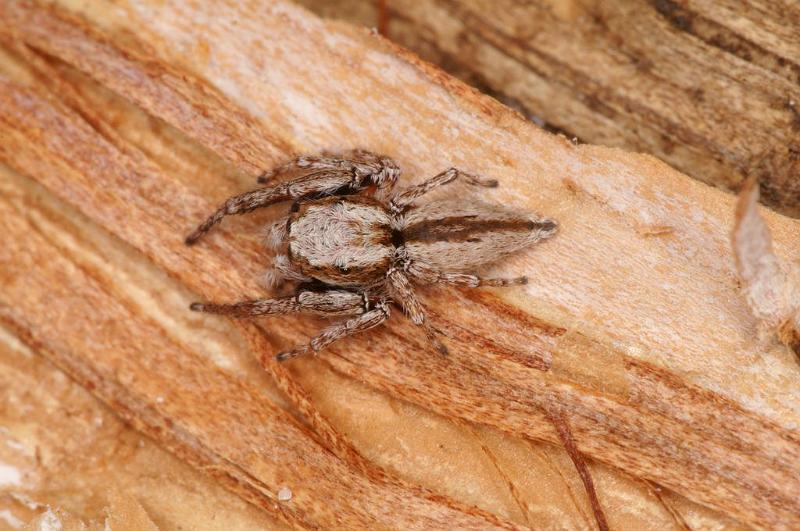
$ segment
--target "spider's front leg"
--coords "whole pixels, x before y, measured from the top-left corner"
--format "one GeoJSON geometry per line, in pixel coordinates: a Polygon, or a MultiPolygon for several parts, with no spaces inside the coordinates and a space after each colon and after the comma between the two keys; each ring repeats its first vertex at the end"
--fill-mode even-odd
{"type": "MultiPolygon", "coordinates": [[[[267,188],[255,190],[230,198],[186,238],[186,243],[190,245],[195,242],[226,216],[242,214],[285,201],[330,195],[346,195],[358,193],[374,185],[380,193],[385,193],[393,188],[401,171],[391,159],[371,154],[371,159],[349,161],[336,159],[313,159],[327,168],[315,170],[312,166],[310,173],[286,182],[267,188]]],[[[292,163],[284,166],[288,169],[292,163]]]]}
{"type": "Polygon", "coordinates": [[[303,155],[295,158],[275,168],[264,172],[258,177],[257,182],[265,184],[286,173],[295,170],[303,171],[307,174],[320,171],[342,171],[355,173],[365,176],[375,176],[375,183],[384,188],[391,188],[399,175],[399,169],[394,161],[388,157],[371,153],[363,150],[352,150],[338,155],[324,151],[320,156],[303,155]]]}
{"type": "Polygon", "coordinates": [[[345,189],[352,185],[353,178],[352,174],[340,171],[328,171],[302,177],[271,187],[251,191],[230,198],[186,238],[186,243],[190,245],[194,243],[227,215],[235,215],[247,213],[257,209],[288,200],[295,200],[314,194],[322,195],[331,194],[341,189],[345,189]]]}
{"type": "Polygon", "coordinates": [[[321,170],[336,171],[348,171],[352,170],[352,164],[347,160],[326,156],[316,156],[302,155],[270,170],[265,171],[257,177],[257,182],[261,184],[265,184],[282,175],[293,170],[300,170],[308,173],[321,170]]]}

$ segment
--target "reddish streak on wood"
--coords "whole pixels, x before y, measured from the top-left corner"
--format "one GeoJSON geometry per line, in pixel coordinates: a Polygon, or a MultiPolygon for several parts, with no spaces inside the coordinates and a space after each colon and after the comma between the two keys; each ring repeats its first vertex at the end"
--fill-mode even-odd
{"type": "Polygon", "coordinates": [[[390,23],[389,13],[387,9],[387,0],[377,0],[378,6],[378,31],[383,37],[390,38],[389,33],[389,21],[390,23]]]}
{"type": "Polygon", "coordinates": [[[598,526],[601,531],[609,531],[607,520],[600,503],[597,494],[591,474],[580,451],[578,449],[573,437],[566,418],[563,414],[556,412],[554,408],[547,411],[547,415],[558,433],[559,437],[571,459],[580,476],[590,500],[591,506],[598,526]]]}

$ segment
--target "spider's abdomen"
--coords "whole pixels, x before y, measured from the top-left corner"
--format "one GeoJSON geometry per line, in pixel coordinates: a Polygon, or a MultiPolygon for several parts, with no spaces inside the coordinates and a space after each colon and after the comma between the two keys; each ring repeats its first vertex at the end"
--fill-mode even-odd
{"type": "Polygon", "coordinates": [[[392,242],[391,217],[386,209],[377,200],[363,196],[331,197],[303,203],[297,212],[292,215],[288,229],[288,251],[290,259],[303,274],[329,284],[357,286],[367,284],[383,276],[392,264],[394,249],[392,242]]]}
{"type": "Polygon", "coordinates": [[[402,231],[407,256],[412,262],[440,271],[473,273],[483,265],[494,262],[537,241],[551,237],[556,231],[556,223],[547,219],[540,219],[502,207],[474,201],[468,202],[449,200],[424,204],[410,212],[402,219],[402,231]]]}

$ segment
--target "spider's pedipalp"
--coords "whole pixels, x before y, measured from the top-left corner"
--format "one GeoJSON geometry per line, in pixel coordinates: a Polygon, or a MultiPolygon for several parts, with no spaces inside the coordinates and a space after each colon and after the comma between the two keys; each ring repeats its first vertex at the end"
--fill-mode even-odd
{"type": "Polygon", "coordinates": [[[288,224],[291,218],[283,217],[268,225],[264,231],[264,241],[268,249],[275,251],[279,251],[284,247],[288,233],[288,224]]]}
{"type": "Polygon", "coordinates": [[[286,254],[279,254],[274,257],[271,265],[266,270],[264,274],[264,282],[267,287],[274,288],[281,284],[282,281],[299,282],[311,282],[313,279],[305,275],[297,269],[286,254]]]}

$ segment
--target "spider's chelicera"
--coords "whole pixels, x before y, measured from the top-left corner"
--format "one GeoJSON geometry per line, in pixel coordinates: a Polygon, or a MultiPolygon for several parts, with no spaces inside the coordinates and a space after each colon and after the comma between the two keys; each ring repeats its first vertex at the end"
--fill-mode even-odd
{"type": "Polygon", "coordinates": [[[249,300],[231,304],[194,303],[191,310],[241,317],[253,317],[270,314],[307,313],[344,319],[328,328],[305,345],[277,355],[279,361],[322,349],[337,340],[379,325],[389,317],[391,304],[398,304],[413,323],[421,327],[440,352],[446,352],[413,289],[415,283],[438,283],[473,287],[524,284],[527,277],[485,279],[475,274],[480,266],[494,262],[512,252],[556,234],[556,222],[476,201],[445,199],[417,205],[415,200],[434,189],[458,180],[474,186],[497,187],[497,181],[480,179],[454,168],[400,192],[392,192],[401,171],[391,158],[356,150],[338,157],[300,157],[259,177],[261,184],[287,172],[300,173],[300,177],[230,198],[185,240],[191,245],[226,215],[241,214],[280,202],[293,201],[289,214],[268,228],[268,245],[277,253],[267,277],[273,285],[286,280],[297,283],[294,295],[282,298],[249,300]]]}

